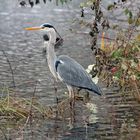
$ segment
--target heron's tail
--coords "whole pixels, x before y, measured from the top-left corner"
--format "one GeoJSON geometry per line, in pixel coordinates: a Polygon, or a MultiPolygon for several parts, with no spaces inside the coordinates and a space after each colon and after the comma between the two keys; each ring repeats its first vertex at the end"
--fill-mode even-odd
{"type": "Polygon", "coordinates": [[[90,88],[88,87],[79,87],[77,88],[89,90],[90,91],[96,93],[96,94],[101,96],[102,95],[102,91],[101,90],[97,85],[93,85],[91,89],[91,86],[90,88]]]}
{"type": "Polygon", "coordinates": [[[102,95],[102,91],[101,91],[100,87],[96,86],[98,85],[93,84],[92,87],[92,88],[87,89],[95,93],[96,93],[96,94],[101,96],[102,95]]]}

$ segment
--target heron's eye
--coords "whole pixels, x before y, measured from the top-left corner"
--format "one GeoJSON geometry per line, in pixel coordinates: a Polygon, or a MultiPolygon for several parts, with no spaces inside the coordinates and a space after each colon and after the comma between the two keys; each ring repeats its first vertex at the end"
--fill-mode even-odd
{"type": "Polygon", "coordinates": [[[42,26],[42,29],[46,28],[44,27],[46,26],[42,26]]]}

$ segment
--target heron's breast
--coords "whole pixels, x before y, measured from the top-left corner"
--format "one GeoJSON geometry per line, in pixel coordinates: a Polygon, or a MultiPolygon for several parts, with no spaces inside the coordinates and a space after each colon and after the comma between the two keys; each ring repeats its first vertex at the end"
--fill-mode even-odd
{"type": "Polygon", "coordinates": [[[57,76],[60,81],[64,81],[63,80],[57,71],[57,76]]]}

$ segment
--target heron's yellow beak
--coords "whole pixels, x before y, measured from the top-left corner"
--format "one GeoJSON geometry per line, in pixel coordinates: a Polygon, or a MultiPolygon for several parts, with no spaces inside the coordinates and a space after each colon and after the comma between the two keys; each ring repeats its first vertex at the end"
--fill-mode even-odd
{"type": "Polygon", "coordinates": [[[25,30],[41,30],[43,28],[39,27],[28,27],[30,28],[25,28],[25,30]]]}

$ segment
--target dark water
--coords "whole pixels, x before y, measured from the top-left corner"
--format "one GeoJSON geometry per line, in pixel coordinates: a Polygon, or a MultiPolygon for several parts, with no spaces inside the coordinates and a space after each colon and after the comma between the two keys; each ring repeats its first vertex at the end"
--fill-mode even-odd
{"type": "MultiPolygon", "coordinates": [[[[25,7],[26,8],[20,7],[16,0],[1,0],[0,11],[0,50],[4,50],[11,63],[16,87],[15,91],[17,96],[25,97],[27,98],[31,97],[34,91],[35,82],[38,81],[37,89],[35,95],[44,106],[52,105],[56,104],[54,84],[54,80],[52,75],[49,71],[45,58],[42,53],[42,48],[43,44],[42,39],[42,34],[38,32],[28,32],[24,30],[25,27],[36,26],[46,22],[52,23],[64,39],[64,45],[56,49],[57,54],[65,54],[70,56],[75,59],[86,68],[90,64],[94,63],[94,57],[90,49],[88,32],[89,30],[75,22],[74,22],[76,18],[80,18],[81,13],[79,7],[80,0],[75,0],[67,4],[56,6],[55,2],[49,2],[45,5],[41,4],[34,7],[35,8],[25,7]]],[[[137,131],[138,124],[136,125],[138,118],[137,116],[139,112],[139,106],[132,98],[126,97],[127,103],[122,98],[122,96],[117,94],[114,95],[110,94],[104,87],[103,90],[107,93],[104,97],[100,97],[90,94],[91,100],[85,104],[81,101],[77,101],[75,107],[75,115],[61,119],[56,115],[55,119],[41,119],[34,123],[34,122],[21,132],[20,125],[16,124],[11,125],[11,123],[1,124],[0,134],[1,140],[5,139],[3,132],[6,134],[7,139],[18,140],[22,139],[29,140],[31,139],[36,140],[118,140],[118,139],[122,140],[133,139],[137,131]],[[74,122],[71,121],[71,117],[74,117],[74,122]],[[118,105],[122,102],[122,106],[118,105]],[[130,108],[129,104],[133,104],[130,108]]],[[[2,51],[0,51],[0,88],[4,85],[13,86],[13,81],[11,72],[2,51]]],[[[57,91],[57,96],[61,98],[68,97],[63,93],[67,92],[66,86],[61,83],[55,84],[57,91]]]]}

